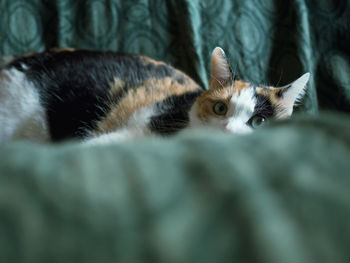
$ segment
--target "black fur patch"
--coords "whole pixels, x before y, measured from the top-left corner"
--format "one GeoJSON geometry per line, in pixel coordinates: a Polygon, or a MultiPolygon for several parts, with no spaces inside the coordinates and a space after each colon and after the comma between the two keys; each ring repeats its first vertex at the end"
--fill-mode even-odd
{"type": "Polygon", "coordinates": [[[267,97],[259,94],[256,94],[256,98],[257,102],[255,107],[254,110],[253,116],[255,116],[257,115],[265,118],[266,119],[273,117],[275,114],[275,110],[271,103],[267,97]]]}
{"type": "Polygon", "coordinates": [[[48,52],[40,53],[27,57],[19,58],[10,64],[25,73],[28,79],[33,82],[39,91],[41,102],[46,106],[49,125],[52,139],[57,141],[69,138],[80,137],[86,136],[90,130],[96,128],[97,121],[107,114],[110,109],[111,102],[116,103],[126,94],[126,89],[131,88],[136,88],[146,80],[152,78],[160,79],[167,77],[171,77],[175,74],[175,70],[169,66],[162,64],[146,63],[137,56],[115,52],[101,52],[80,50],[72,52],[67,51],[57,52],[48,52]],[[124,81],[125,85],[121,90],[119,94],[114,94],[112,99],[108,93],[115,78],[118,78],[124,81]],[[28,69],[23,69],[22,64],[28,65],[28,69]]]}
{"type": "Polygon", "coordinates": [[[189,122],[189,118],[188,113],[191,107],[194,103],[196,99],[203,91],[195,91],[197,92],[186,93],[182,95],[170,97],[159,103],[155,104],[157,115],[151,118],[149,125],[150,130],[158,134],[165,135],[173,134],[181,130],[187,126],[189,122]]]}

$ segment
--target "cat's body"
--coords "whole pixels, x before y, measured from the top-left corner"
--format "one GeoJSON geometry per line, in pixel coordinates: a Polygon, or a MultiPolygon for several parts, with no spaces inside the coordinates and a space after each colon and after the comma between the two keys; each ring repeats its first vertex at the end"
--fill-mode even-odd
{"type": "Polygon", "coordinates": [[[91,143],[108,142],[155,134],[168,135],[190,127],[211,126],[231,132],[241,133],[250,131],[252,126],[252,117],[259,116],[265,119],[274,117],[283,118],[291,115],[295,100],[300,96],[308,79],[308,75],[296,84],[301,87],[292,89],[294,84],[284,88],[275,89],[269,88],[259,88],[238,80],[234,80],[222,49],[216,48],[213,53],[212,62],[212,74],[210,89],[206,92],[185,74],[162,62],[155,61],[147,57],[111,52],[60,50],[34,54],[11,60],[0,72],[0,144],[15,139],[27,139],[35,141],[58,141],[77,138],[91,143]],[[283,107],[284,90],[296,90],[289,97],[289,105],[283,107]]]}

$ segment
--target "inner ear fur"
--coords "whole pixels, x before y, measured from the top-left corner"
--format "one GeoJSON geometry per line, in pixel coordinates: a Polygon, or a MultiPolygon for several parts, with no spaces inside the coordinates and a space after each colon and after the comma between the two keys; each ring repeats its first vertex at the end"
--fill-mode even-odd
{"type": "Polygon", "coordinates": [[[281,105],[286,109],[287,113],[289,116],[292,114],[294,105],[300,100],[302,99],[305,94],[306,89],[306,85],[309,79],[310,75],[310,73],[305,73],[300,77],[296,80],[288,85],[287,85],[283,87],[277,89],[279,89],[278,93],[277,93],[280,100],[281,105]]]}
{"type": "Polygon", "coordinates": [[[233,79],[232,75],[232,71],[229,64],[227,59],[225,53],[222,48],[218,47],[217,47],[213,50],[211,60],[211,76],[209,82],[210,89],[214,89],[227,86],[228,85],[232,85],[233,79]]]}

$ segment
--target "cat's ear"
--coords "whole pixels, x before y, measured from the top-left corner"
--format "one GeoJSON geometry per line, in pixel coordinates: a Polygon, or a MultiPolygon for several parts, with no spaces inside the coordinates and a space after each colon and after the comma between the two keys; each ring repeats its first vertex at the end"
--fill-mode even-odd
{"type": "Polygon", "coordinates": [[[283,106],[284,110],[284,114],[287,116],[291,116],[293,111],[293,108],[296,103],[297,102],[302,99],[305,93],[306,85],[309,80],[310,74],[311,73],[305,73],[300,77],[296,80],[290,84],[283,87],[279,88],[278,95],[280,101],[280,105],[283,106]]]}
{"type": "Polygon", "coordinates": [[[210,89],[214,89],[232,84],[232,71],[227,60],[225,53],[222,48],[218,47],[217,47],[213,50],[211,60],[211,75],[209,83],[210,89]]]}

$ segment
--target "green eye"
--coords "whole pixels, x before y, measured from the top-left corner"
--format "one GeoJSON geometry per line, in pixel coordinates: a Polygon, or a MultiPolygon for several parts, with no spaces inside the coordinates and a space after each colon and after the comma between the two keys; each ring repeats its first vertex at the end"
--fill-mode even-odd
{"type": "Polygon", "coordinates": [[[248,122],[252,128],[256,128],[261,127],[265,124],[265,118],[260,116],[253,116],[248,122]]]}
{"type": "Polygon", "coordinates": [[[227,105],[225,103],[221,102],[218,102],[214,104],[213,109],[214,113],[218,115],[225,115],[227,112],[227,105]]]}

